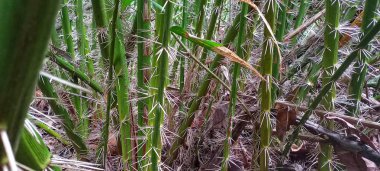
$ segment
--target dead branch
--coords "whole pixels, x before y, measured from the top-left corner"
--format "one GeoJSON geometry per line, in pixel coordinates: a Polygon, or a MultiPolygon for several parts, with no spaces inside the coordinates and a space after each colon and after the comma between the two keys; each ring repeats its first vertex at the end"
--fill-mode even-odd
{"type": "MultiPolygon", "coordinates": [[[[354,125],[361,124],[369,128],[380,129],[380,123],[370,121],[358,118],[353,117],[338,113],[324,111],[322,110],[314,110],[314,113],[318,115],[320,117],[325,117],[332,116],[341,118],[350,123],[354,125]]],[[[289,107],[295,108],[296,110],[303,111],[307,111],[308,109],[307,107],[295,105],[288,102],[282,101],[276,101],[276,103],[281,105],[285,105],[289,107]]]]}

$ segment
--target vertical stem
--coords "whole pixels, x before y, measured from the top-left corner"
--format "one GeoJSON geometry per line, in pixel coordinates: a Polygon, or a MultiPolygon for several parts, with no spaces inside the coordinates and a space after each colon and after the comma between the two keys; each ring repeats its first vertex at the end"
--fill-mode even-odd
{"type": "MultiPolygon", "coordinates": [[[[279,92],[278,93],[278,88],[276,84],[277,81],[280,80],[280,70],[281,60],[279,52],[282,50],[278,49],[280,46],[279,47],[275,46],[274,54],[273,58],[272,75],[275,82],[273,83],[272,84],[272,90],[271,97],[272,103],[276,100],[279,92]]],[[[278,5],[280,6],[279,10],[278,19],[278,28],[276,31],[276,39],[281,42],[282,42],[286,31],[287,21],[287,13],[289,0],[284,0],[278,5]]]]}
{"type": "MultiPolygon", "coordinates": [[[[62,3],[62,8],[61,13],[62,11],[62,18],[61,16],[64,35],[65,42],[67,47],[66,46],[67,51],[74,61],[75,59],[75,49],[72,34],[72,30],[69,15],[68,4],[68,0],[63,0],[62,3]]],[[[74,94],[72,98],[76,113],[76,116],[77,114],[78,118],[82,118],[83,116],[82,104],[81,99],[78,95],[81,94],[79,93],[81,92],[76,89],[71,89],[70,91],[74,94]]],[[[74,75],[72,78],[73,82],[77,84],[78,82],[78,77],[77,79],[74,75]]]]}
{"type": "MultiPolygon", "coordinates": [[[[216,22],[219,17],[219,16],[222,11],[222,4],[223,0],[215,0],[214,5],[211,16],[209,23],[208,28],[205,39],[210,40],[211,40],[214,34],[216,25],[216,22]]],[[[207,58],[208,50],[204,48],[203,51],[201,58],[201,61],[204,63],[207,58]]]]}
{"type": "MultiPolygon", "coordinates": [[[[137,103],[138,107],[138,136],[146,138],[149,135],[150,131],[146,130],[148,114],[148,89],[147,85],[150,78],[150,74],[149,72],[151,65],[150,57],[151,51],[149,40],[150,36],[150,0],[138,0],[137,5],[137,16],[136,14],[137,22],[137,44],[138,48],[137,67],[137,75],[138,97],[139,99],[137,103]],[[144,132],[148,132],[147,136],[144,132]]],[[[147,139],[140,139],[138,142],[138,161],[141,162],[140,166],[144,166],[148,162],[144,162],[147,158],[143,158],[146,154],[146,149],[145,147],[149,144],[146,144],[147,139]]]]}
{"type": "Polygon", "coordinates": [[[121,0],[115,0],[114,3],[114,9],[112,19],[112,23],[110,32],[111,34],[110,39],[111,37],[111,44],[109,52],[109,67],[107,84],[108,84],[107,102],[106,117],[105,124],[103,132],[103,150],[104,148],[103,155],[103,165],[104,167],[107,162],[107,156],[108,150],[107,152],[108,142],[109,133],[110,115],[112,99],[111,100],[112,96],[113,68],[113,61],[115,52],[116,34],[116,27],[118,14],[119,8],[119,1],[121,0]]]}
{"type": "Polygon", "coordinates": [[[163,112],[165,108],[164,99],[164,93],[166,86],[167,75],[168,69],[169,44],[170,38],[170,33],[169,29],[171,25],[173,6],[175,2],[169,0],[165,0],[166,7],[165,8],[165,12],[163,20],[163,24],[160,30],[159,41],[161,44],[161,48],[162,52],[158,60],[158,85],[157,100],[155,103],[155,114],[152,141],[151,157],[152,169],[154,171],[159,171],[159,163],[161,159],[161,123],[163,112]]]}
{"type": "MultiPolygon", "coordinates": [[[[324,40],[325,44],[325,49],[323,54],[322,65],[322,71],[323,69],[322,78],[322,86],[326,86],[328,84],[332,74],[336,71],[336,65],[338,58],[338,50],[339,34],[338,30],[340,15],[340,7],[341,5],[339,0],[325,0],[326,9],[325,24],[324,40]]],[[[319,170],[332,170],[331,160],[332,154],[332,147],[328,144],[321,144],[321,152],[319,156],[318,166],[319,170]]],[[[335,89],[335,84],[333,84],[331,90],[323,97],[322,103],[325,109],[329,111],[333,111],[334,109],[335,89]]],[[[333,124],[331,121],[327,121],[327,126],[329,129],[333,129],[333,124]]]]}
{"type": "MultiPolygon", "coordinates": [[[[181,95],[182,98],[183,89],[184,87],[185,73],[185,57],[181,55],[180,60],[180,72],[179,87],[181,95]]],[[[187,0],[183,0],[182,9],[182,25],[181,23],[182,28],[186,28],[188,23],[187,7],[188,2],[187,0]]],[[[182,38],[182,43],[186,44],[186,39],[184,38],[182,38]]],[[[183,49],[182,47],[181,49],[183,49]]]]}
{"type": "MultiPolygon", "coordinates": [[[[232,130],[232,120],[235,115],[236,107],[237,93],[238,85],[238,81],[240,73],[240,64],[236,63],[234,63],[233,73],[232,78],[231,95],[228,112],[228,125],[226,131],[226,138],[224,144],[224,156],[222,164],[222,169],[223,171],[227,171],[228,169],[229,160],[230,156],[230,142],[232,130]]],[[[245,3],[241,3],[241,13],[240,18],[239,31],[237,43],[236,47],[237,49],[237,54],[238,56],[242,56],[247,58],[243,60],[247,60],[248,55],[244,55],[244,50],[243,48],[245,40],[246,32],[245,33],[246,27],[246,16],[248,12],[248,5],[245,3]]]]}
{"type": "MultiPolygon", "coordinates": [[[[206,8],[207,0],[200,0],[199,8],[198,15],[197,13],[198,18],[196,22],[195,31],[196,32],[194,32],[197,37],[201,37],[202,33],[202,30],[205,16],[206,10],[206,8]]],[[[198,45],[196,44],[194,44],[194,46],[193,53],[197,56],[198,45]]]]}
{"type": "MultiPolygon", "coordinates": [[[[272,82],[271,80],[273,63],[273,59],[275,48],[273,40],[268,29],[265,26],[264,31],[264,42],[261,63],[261,73],[266,79],[266,81],[261,81],[260,85],[261,97],[260,125],[260,170],[269,170],[269,159],[270,161],[269,151],[271,135],[270,111],[272,104],[271,96],[272,92],[272,82]]],[[[277,1],[273,0],[267,0],[264,9],[268,10],[266,12],[265,17],[273,31],[275,31],[276,16],[277,6],[277,1]]]]}
{"type": "Polygon", "coordinates": [[[107,17],[105,9],[104,1],[102,0],[91,0],[93,9],[93,16],[95,20],[96,28],[96,29],[98,33],[98,42],[99,44],[102,57],[102,60],[103,64],[106,64],[109,57],[109,46],[107,46],[108,41],[107,26],[108,26],[107,17]]]}
{"type": "MultiPolygon", "coordinates": [[[[365,76],[367,72],[367,63],[368,61],[367,56],[365,53],[361,53],[358,60],[354,65],[354,71],[352,75],[350,84],[349,85],[349,97],[352,106],[349,106],[349,110],[348,113],[353,116],[358,116],[358,115],[360,111],[360,103],[362,91],[364,84],[365,80],[365,76]]],[[[373,21],[373,20],[376,15],[377,6],[379,2],[379,0],[366,0],[364,9],[364,13],[363,18],[361,30],[362,30],[363,34],[367,34],[372,27],[374,26],[373,21]]]]}
{"type": "MultiPolygon", "coordinates": [[[[90,63],[87,59],[92,60],[86,55],[88,55],[89,51],[89,45],[86,36],[86,30],[85,26],[83,22],[83,0],[76,0],[75,2],[77,18],[76,19],[76,27],[78,35],[79,35],[78,40],[78,46],[80,57],[81,57],[80,62],[80,67],[82,71],[84,71],[88,62],[88,64],[92,64],[92,61],[90,63]]],[[[79,119],[79,124],[78,126],[81,133],[84,137],[88,137],[88,133],[89,121],[86,115],[88,108],[89,103],[87,103],[81,99],[80,98],[82,106],[82,111],[79,113],[83,113],[79,119]]]]}
{"type": "MultiPolygon", "coordinates": [[[[301,3],[299,8],[297,18],[296,16],[296,21],[294,25],[294,29],[297,29],[302,23],[306,15],[307,9],[309,8],[310,4],[309,0],[301,0],[301,2],[299,3],[301,3]]],[[[292,38],[292,43],[293,45],[297,43],[297,36],[294,36],[294,38],[292,38]]]]}

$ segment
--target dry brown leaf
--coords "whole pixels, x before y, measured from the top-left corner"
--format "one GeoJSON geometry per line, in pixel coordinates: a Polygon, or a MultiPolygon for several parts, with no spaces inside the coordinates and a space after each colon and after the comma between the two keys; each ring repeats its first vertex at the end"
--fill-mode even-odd
{"type": "Polygon", "coordinates": [[[364,158],[358,154],[356,153],[350,152],[343,150],[340,146],[336,145],[335,147],[334,145],[334,151],[339,159],[339,162],[345,165],[345,170],[350,171],[379,171],[379,169],[376,165],[376,164],[369,160],[364,158]]]}
{"type": "Polygon", "coordinates": [[[276,104],[277,115],[276,116],[276,133],[280,140],[283,140],[283,138],[288,130],[290,129],[290,125],[292,125],[296,124],[296,118],[297,112],[294,108],[290,108],[284,105],[278,104],[276,104]]]}
{"type": "Polygon", "coordinates": [[[265,78],[252,66],[247,62],[241,58],[239,56],[229,49],[223,46],[217,46],[219,47],[214,47],[212,50],[218,54],[223,56],[234,62],[238,63],[243,66],[247,68],[253,72],[253,74],[259,77],[263,80],[265,81],[265,78]]]}
{"type": "MultiPolygon", "coordinates": [[[[363,13],[364,15],[363,10],[355,19],[351,24],[351,27],[361,27],[362,23],[363,13]]],[[[344,35],[340,38],[339,43],[339,47],[341,47],[347,44],[351,39],[352,38],[351,35],[347,34],[342,34],[344,35]]]]}

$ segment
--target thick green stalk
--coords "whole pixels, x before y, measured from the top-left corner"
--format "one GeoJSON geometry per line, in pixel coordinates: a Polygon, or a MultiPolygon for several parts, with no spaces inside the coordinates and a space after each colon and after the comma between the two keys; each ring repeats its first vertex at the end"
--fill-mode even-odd
{"type": "Polygon", "coordinates": [[[161,122],[163,115],[165,107],[164,100],[164,93],[166,85],[167,76],[168,68],[169,44],[170,38],[170,32],[169,30],[171,25],[174,1],[165,0],[166,7],[165,8],[165,15],[164,13],[165,18],[163,18],[163,23],[159,37],[159,41],[161,44],[162,53],[161,54],[158,61],[158,85],[157,100],[156,102],[154,123],[152,139],[151,160],[152,165],[151,168],[154,171],[159,171],[159,163],[161,159],[161,144],[160,146],[161,140],[161,122]]]}
{"type": "Polygon", "coordinates": [[[116,88],[118,108],[120,128],[119,133],[120,131],[120,139],[122,154],[122,160],[124,164],[125,170],[129,170],[127,164],[132,167],[132,161],[131,163],[132,158],[131,151],[132,147],[131,134],[131,123],[130,114],[129,91],[129,80],[128,67],[126,62],[125,53],[124,47],[123,47],[119,37],[117,37],[117,41],[115,47],[114,63],[116,82],[116,88]]]}
{"type": "MultiPolygon", "coordinates": [[[[226,138],[224,144],[224,156],[222,164],[222,169],[223,171],[227,171],[228,169],[229,160],[230,156],[230,142],[232,131],[232,120],[235,115],[236,109],[237,92],[238,88],[238,81],[240,74],[240,68],[241,68],[240,64],[236,63],[234,63],[233,73],[232,78],[232,83],[230,95],[230,101],[228,111],[228,124],[226,132],[226,138]]],[[[246,16],[248,12],[248,6],[246,3],[242,3],[241,6],[241,13],[240,18],[239,31],[238,38],[236,46],[237,50],[237,55],[240,56],[249,57],[246,55],[244,55],[244,51],[243,47],[245,40],[246,29],[246,25],[247,21],[246,16]]],[[[243,59],[246,60],[248,59],[243,59]]]]}
{"type": "Polygon", "coordinates": [[[89,43],[86,37],[87,34],[85,25],[83,21],[83,0],[77,0],[75,1],[76,11],[76,16],[77,14],[76,21],[76,29],[78,33],[79,37],[78,38],[78,44],[79,54],[80,54],[82,58],[86,58],[90,50],[89,47],[89,43]]]}
{"type": "MultiPolygon", "coordinates": [[[[310,5],[310,0],[301,0],[300,5],[294,26],[293,28],[296,29],[301,25],[306,15],[308,9],[310,5]]],[[[297,36],[294,36],[292,39],[292,43],[293,45],[297,43],[297,36]]]]}
{"type": "MultiPolygon", "coordinates": [[[[145,137],[138,140],[138,156],[137,161],[141,162],[140,166],[144,166],[147,162],[148,157],[143,157],[146,156],[146,143],[147,139],[144,139],[149,135],[150,131],[144,130],[148,124],[146,120],[148,116],[149,107],[148,106],[148,89],[147,85],[150,78],[151,56],[151,52],[150,43],[147,41],[150,37],[150,0],[138,0],[137,3],[137,12],[136,16],[137,20],[137,46],[138,50],[137,65],[137,77],[138,99],[137,103],[138,107],[138,137],[145,137]],[[144,134],[148,131],[148,135],[144,134]]],[[[148,147],[149,150],[149,144],[148,147]]]]}
{"type": "Polygon", "coordinates": [[[51,35],[51,41],[54,46],[59,47],[60,45],[60,40],[56,29],[54,25],[53,24],[51,35]]]}
{"type": "Polygon", "coordinates": [[[327,84],[323,87],[319,94],[316,96],[314,100],[312,100],[307,110],[301,119],[298,125],[290,136],[286,145],[283,152],[284,155],[288,155],[289,152],[292,144],[294,143],[300,132],[303,124],[305,124],[313,112],[318,106],[318,105],[333,86],[335,83],[342,75],[345,71],[350,65],[358,56],[359,54],[363,52],[370,42],[376,35],[380,30],[380,20],[377,20],[376,25],[363,37],[359,43],[359,44],[354,47],[355,50],[349,54],[347,58],[345,60],[329,79],[327,84]]]}
{"type": "Polygon", "coordinates": [[[76,0],[76,11],[77,15],[76,26],[77,32],[79,36],[78,39],[78,45],[79,53],[82,59],[81,60],[81,68],[83,71],[86,67],[89,77],[92,78],[94,75],[94,68],[93,61],[88,55],[90,52],[89,42],[87,36],[87,30],[85,25],[83,21],[83,0],[76,0]]]}
{"type": "Polygon", "coordinates": [[[115,0],[114,3],[114,9],[112,19],[112,24],[110,29],[111,37],[110,35],[111,40],[111,44],[109,52],[109,67],[108,74],[107,87],[108,85],[107,101],[106,118],[104,127],[102,131],[103,137],[102,135],[103,140],[101,141],[105,144],[103,144],[103,166],[105,166],[107,162],[108,145],[109,129],[110,119],[110,115],[112,99],[112,94],[113,86],[112,88],[113,76],[113,64],[115,52],[115,44],[117,39],[116,36],[116,26],[119,9],[119,1],[121,0],[115,0]]]}
{"type": "MultiPolygon", "coordinates": [[[[325,21],[324,41],[325,47],[323,55],[322,64],[322,71],[323,69],[322,78],[322,86],[326,86],[328,84],[332,74],[335,72],[335,66],[337,62],[338,58],[339,38],[339,33],[338,31],[340,15],[340,5],[341,5],[339,0],[326,0],[325,3],[326,8],[325,21]]],[[[331,145],[327,144],[320,143],[321,151],[319,157],[318,166],[319,170],[332,170],[331,159],[333,150],[331,145]]],[[[336,94],[335,85],[332,85],[332,87],[328,93],[324,96],[322,103],[324,108],[329,111],[334,111],[334,101],[336,94]]],[[[333,129],[333,124],[331,121],[327,121],[327,126],[329,129],[333,129]]]]}
{"type": "MultiPolygon", "coordinates": [[[[267,27],[265,27],[264,32],[264,42],[261,60],[261,73],[266,79],[265,81],[261,81],[260,86],[261,97],[260,112],[260,170],[269,170],[269,162],[270,158],[269,153],[271,135],[270,110],[272,106],[272,81],[271,79],[274,60],[274,52],[276,48],[273,40],[269,31],[267,27]]],[[[264,9],[268,10],[266,12],[265,17],[268,22],[270,27],[275,31],[276,18],[277,2],[274,0],[267,0],[264,9]]]]}
{"type": "MultiPolygon", "coordinates": [[[[6,130],[12,147],[16,151],[18,147],[18,143],[20,138],[23,125],[31,100],[32,100],[39,71],[42,66],[45,51],[49,41],[50,35],[59,6],[59,1],[53,0],[14,0],[10,1],[0,1],[0,63],[0,73],[1,77],[0,92],[0,130],[6,130]]],[[[4,150],[0,150],[0,167],[5,168],[8,163],[3,151],[4,150]]]]}
{"type": "MultiPolygon", "coordinates": [[[[349,97],[352,106],[349,106],[349,110],[348,113],[353,116],[357,116],[360,112],[360,103],[362,91],[365,82],[365,78],[367,71],[367,61],[368,61],[366,53],[362,53],[359,57],[358,61],[354,64],[354,73],[352,74],[351,81],[349,85],[349,97]]],[[[376,15],[377,6],[379,2],[379,0],[366,0],[364,9],[364,13],[362,23],[361,29],[363,33],[364,34],[369,33],[368,32],[373,26],[373,20],[376,15]]]]}
{"type": "MultiPolygon", "coordinates": [[[[187,128],[191,125],[193,121],[195,116],[194,115],[195,111],[197,111],[200,105],[202,99],[206,94],[212,78],[212,75],[208,73],[203,80],[202,84],[201,85],[198,90],[197,95],[191,103],[185,119],[181,122],[179,129],[178,127],[177,135],[178,135],[168,153],[168,158],[166,162],[170,165],[171,165],[173,161],[177,158],[179,148],[183,143],[185,136],[186,138],[187,132],[187,128]]],[[[238,15],[231,26],[228,30],[223,42],[224,45],[227,45],[232,42],[235,38],[237,34],[238,30],[238,26],[240,19],[240,15],[238,15]]],[[[212,63],[209,70],[213,71],[219,66],[222,59],[223,59],[222,55],[217,55],[212,63]]]]}
{"type": "MultiPolygon", "coordinates": [[[[209,23],[208,28],[205,39],[207,40],[211,40],[214,34],[216,25],[216,22],[219,17],[219,16],[222,11],[222,4],[223,0],[215,0],[214,5],[211,16],[209,23]]],[[[203,49],[203,52],[201,57],[201,61],[204,63],[207,58],[208,51],[207,49],[203,49]]],[[[184,26],[183,28],[185,28],[184,26]]]]}

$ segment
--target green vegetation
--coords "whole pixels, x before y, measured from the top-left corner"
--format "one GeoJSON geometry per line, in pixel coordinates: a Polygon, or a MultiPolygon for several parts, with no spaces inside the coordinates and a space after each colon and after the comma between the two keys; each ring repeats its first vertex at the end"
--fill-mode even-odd
{"type": "Polygon", "coordinates": [[[267,0],[263,1],[199,0],[192,1],[154,0],[90,0],[57,1],[47,0],[0,1],[0,110],[0,170],[142,170],[146,171],[171,170],[297,170],[299,166],[304,170],[368,170],[369,162],[377,163],[380,158],[380,153],[376,151],[379,125],[378,113],[380,101],[380,79],[379,40],[380,23],[378,10],[379,0],[354,1],[332,0],[317,1],[267,0]],[[349,161],[358,161],[355,166],[349,161]]]}

